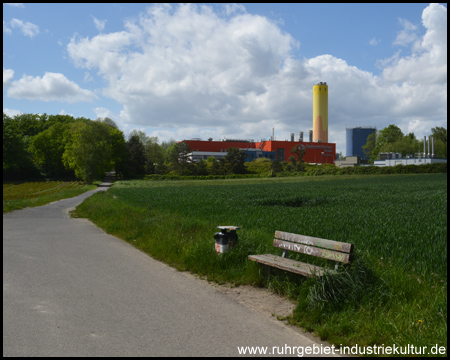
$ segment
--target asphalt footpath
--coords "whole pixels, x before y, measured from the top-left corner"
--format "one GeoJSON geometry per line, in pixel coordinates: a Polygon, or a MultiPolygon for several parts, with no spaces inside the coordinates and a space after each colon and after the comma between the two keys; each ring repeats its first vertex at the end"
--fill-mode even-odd
{"type": "Polygon", "coordinates": [[[107,234],[86,219],[70,218],[68,212],[96,192],[107,190],[111,183],[106,181],[97,189],[72,198],[59,201],[40,207],[28,208],[3,215],[3,356],[230,356],[251,355],[250,351],[271,356],[284,354],[292,356],[331,356],[325,353],[327,346],[293,328],[249,308],[220,293],[207,283],[193,279],[152,258],[118,238],[107,234]]]}

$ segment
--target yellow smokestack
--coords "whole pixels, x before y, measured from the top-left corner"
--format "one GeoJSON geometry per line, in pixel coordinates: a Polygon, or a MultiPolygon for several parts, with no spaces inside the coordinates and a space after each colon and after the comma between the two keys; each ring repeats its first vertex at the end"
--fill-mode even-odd
{"type": "Polygon", "coordinates": [[[328,143],[328,87],[325,82],[320,82],[313,86],[313,141],[315,142],[320,139],[321,142],[328,143]]]}

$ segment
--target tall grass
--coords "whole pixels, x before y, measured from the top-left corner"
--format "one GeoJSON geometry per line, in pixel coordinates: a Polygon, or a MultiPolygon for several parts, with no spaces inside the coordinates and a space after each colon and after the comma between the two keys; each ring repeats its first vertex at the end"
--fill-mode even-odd
{"type": "Polygon", "coordinates": [[[35,182],[9,182],[3,183],[3,213],[12,211],[28,207],[42,206],[51,202],[67,198],[73,197],[85,192],[96,188],[96,185],[87,185],[83,182],[79,181],[72,181],[68,182],[58,181],[37,181],[35,182]]]}
{"type": "MultiPolygon", "coordinates": [[[[334,177],[182,182],[126,181],[116,183],[108,192],[95,194],[77,208],[76,216],[88,217],[107,231],[121,237],[155,257],[171,264],[181,270],[189,270],[219,282],[250,283],[267,286],[298,300],[298,306],[291,320],[333,342],[348,344],[366,344],[395,341],[397,345],[415,341],[415,346],[446,342],[447,307],[446,303],[447,273],[447,179],[445,174],[429,174],[374,177],[334,177]],[[272,245],[274,230],[280,230],[356,244],[356,261],[349,267],[344,267],[338,277],[327,276],[319,280],[308,280],[279,271],[274,271],[275,276],[265,279],[258,265],[247,260],[248,254],[279,253],[272,245]],[[219,256],[215,253],[213,235],[219,225],[239,225],[239,245],[229,253],[219,256]]],[[[306,260],[301,254],[294,258],[306,260]]]]}

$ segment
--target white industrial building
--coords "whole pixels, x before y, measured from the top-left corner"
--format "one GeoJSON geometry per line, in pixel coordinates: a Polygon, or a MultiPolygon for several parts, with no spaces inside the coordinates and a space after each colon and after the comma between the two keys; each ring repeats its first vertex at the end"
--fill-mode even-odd
{"type": "Polygon", "coordinates": [[[428,158],[392,158],[394,159],[376,160],[374,161],[374,165],[383,167],[384,166],[408,165],[418,165],[438,163],[446,163],[448,159],[428,158]]]}

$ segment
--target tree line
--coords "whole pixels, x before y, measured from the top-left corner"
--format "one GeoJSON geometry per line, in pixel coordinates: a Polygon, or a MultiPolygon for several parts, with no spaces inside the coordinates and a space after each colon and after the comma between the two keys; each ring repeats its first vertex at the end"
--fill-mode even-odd
{"type": "Polygon", "coordinates": [[[178,143],[174,140],[160,143],[157,137],[149,137],[142,131],[134,130],[130,133],[127,140],[114,121],[108,118],[100,118],[92,120],[83,117],[75,118],[68,115],[22,114],[11,117],[3,113],[3,180],[16,180],[54,178],[77,178],[89,183],[103,179],[105,173],[114,170],[120,178],[131,178],[147,174],[198,175],[216,174],[221,175],[246,173],[244,164],[245,152],[231,148],[225,158],[217,161],[213,158],[193,164],[187,155],[190,150],[185,143],[178,143]]]}
{"type": "MultiPolygon", "coordinates": [[[[362,146],[366,156],[372,164],[379,156],[381,152],[390,152],[401,153],[403,157],[409,154],[413,155],[417,153],[423,153],[424,140],[418,140],[413,133],[404,134],[398,126],[390,124],[391,125],[368,136],[366,145],[362,146]]],[[[431,128],[431,132],[435,143],[435,157],[440,158],[447,158],[447,129],[440,127],[431,128]]]]}
{"type": "Polygon", "coordinates": [[[3,112],[3,179],[73,178],[82,179],[88,183],[98,179],[103,179],[105,171],[109,171],[126,160],[124,135],[113,121],[109,119],[101,119],[94,121],[81,117],[76,119],[69,115],[23,114],[10,117],[3,112]]]}

